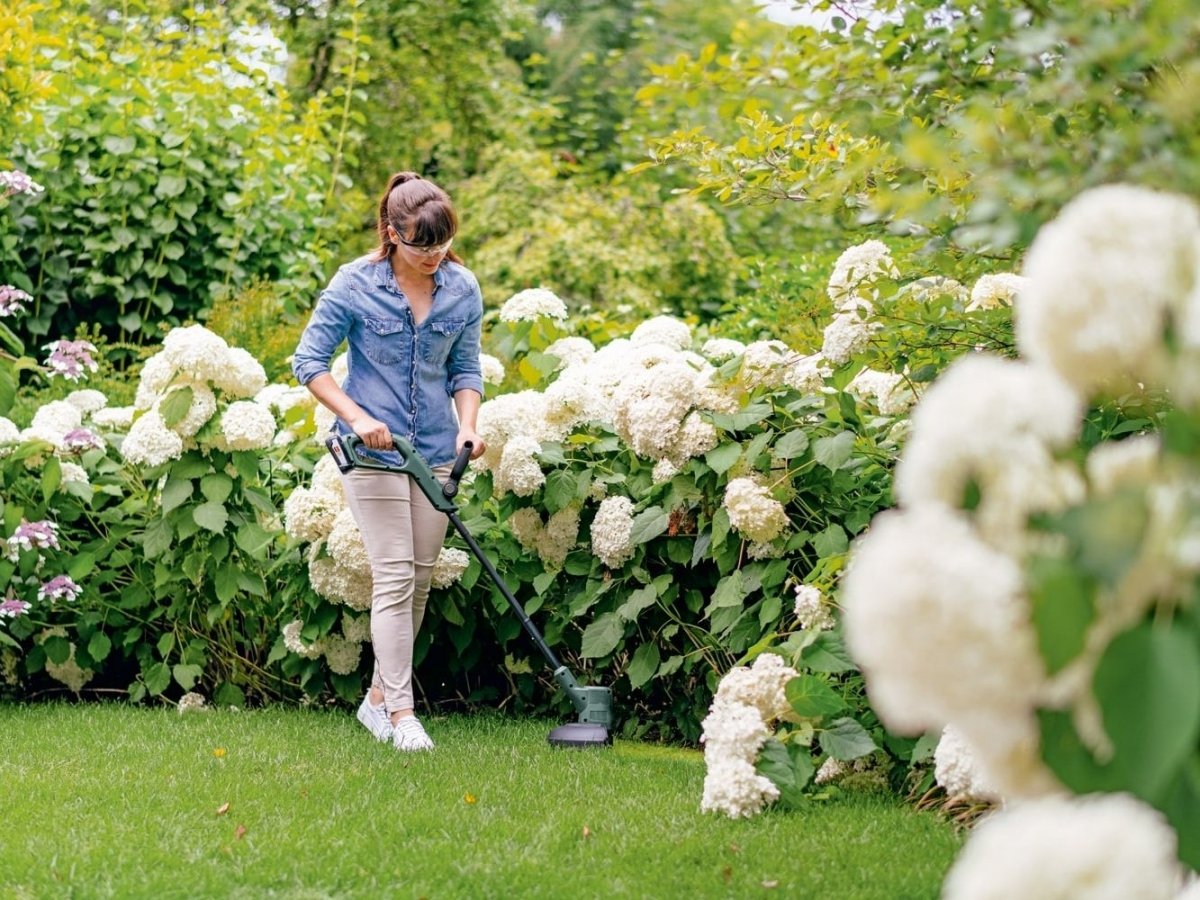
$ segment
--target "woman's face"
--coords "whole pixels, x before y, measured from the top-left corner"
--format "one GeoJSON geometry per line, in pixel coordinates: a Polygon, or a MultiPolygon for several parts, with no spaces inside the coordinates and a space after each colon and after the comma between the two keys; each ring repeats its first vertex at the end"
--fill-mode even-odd
{"type": "Polygon", "coordinates": [[[398,245],[398,252],[409,267],[426,274],[432,274],[438,268],[453,242],[453,238],[439,245],[418,245],[412,242],[409,237],[399,234],[393,226],[388,227],[389,238],[398,245]]]}

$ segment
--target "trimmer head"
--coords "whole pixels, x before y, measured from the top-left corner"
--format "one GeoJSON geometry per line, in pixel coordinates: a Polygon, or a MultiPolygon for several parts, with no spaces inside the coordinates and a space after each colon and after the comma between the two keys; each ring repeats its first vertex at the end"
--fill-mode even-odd
{"type": "Polygon", "coordinates": [[[556,727],[548,734],[548,741],[552,746],[581,749],[592,747],[610,746],[612,741],[608,728],[601,724],[580,722],[575,722],[556,727]]]}

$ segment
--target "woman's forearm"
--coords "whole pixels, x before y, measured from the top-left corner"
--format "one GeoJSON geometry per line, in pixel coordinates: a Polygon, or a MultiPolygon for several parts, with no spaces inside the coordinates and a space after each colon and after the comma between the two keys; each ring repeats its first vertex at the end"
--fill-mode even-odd
{"type": "Polygon", "coordinates": [[[473,432],[477,430],[477,420],[482,399],[480,394],[471,388],[457,391],[454,395],[454,401],[458,417],[460,429],[466,429],[473,432]]]}
{"type": "Polygon", "coordinates": [[[331,374],[325,373],[312,379],[306,386],[318,401],[337,416],[353,427],[354,422],[367,414],[358,404],[343,391],[331,374]]]}

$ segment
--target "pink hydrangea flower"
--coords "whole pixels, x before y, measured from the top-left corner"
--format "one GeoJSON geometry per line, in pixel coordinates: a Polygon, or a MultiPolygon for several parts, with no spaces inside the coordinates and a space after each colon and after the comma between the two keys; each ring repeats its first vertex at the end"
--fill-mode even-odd
{"type": "Polygon", "coordinates": [[[103,441],[97,434],[86,428],[76,428],[65,433],[61,442],[65,450],[82,453],[91,449],[102,449],[105,445],[103,441]]]}
{"type": "Polygon", "coordinates": [[[15,561],[21,551],[46,548],[59,549],[57,534],[57,525],[50,521],[44,520],[35,522],[22,522],[7,540],[9,558],[15,561]]]}
{"type": "Polygon", "coordinates": [[[0,317],[12,316],[25,311],[22,304],[32,300],[32,295],[11,285],[0,285],[0,317]]]}
{"type": "Polygon", "coordinates": [[[25,172],[18,170],[0,172],[0,186],[3,190],[3,195],[8,196],[19,193],[32,195],[44,191],[44,187],[36,182],[25,172]]]}
{"type": "Polygon", "coordinates": [[[64,575],[59,575],[42,584],[38,591],[38,600],[55,602],[61,600],[72,602],[81,594],[81,587],[68,576],[64,575]]]}
{"type": "Polygon", "coordinates": [[[26,614],[32,604],[10,597],[0,601],[0,618],[14,618],[26,614]]]}
{"type": "Polygon", "coordinates": [[[96,351],[96,347],[88,341],[73,341],[59,340],[45,346],[51,353],[44,363],[53,370],[51,374],[58,374],[71,381],[80,380],[86,377],[85,371],[97,371],[98,365],[90,354],[96,351]]]}

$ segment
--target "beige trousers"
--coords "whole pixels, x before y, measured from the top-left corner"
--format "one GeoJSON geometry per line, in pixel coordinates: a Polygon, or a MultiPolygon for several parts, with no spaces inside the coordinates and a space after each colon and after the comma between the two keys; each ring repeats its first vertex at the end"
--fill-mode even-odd
{"type": "MultiPolygon", "coordinates": [[[[423,620],[434,566],[444,542],[449,518],[433,507],[419,487],[406,475],[356,468],[341,476],[347,502],[362,535],[372,573],[371,633],[376,665],[371,686],[381,689],[388,712],[414,708],[412,678],[414,641],[423,620]]],[[[434,469],[439,481],[447,479],[452,466],[448,464],[434,469]]]]}

